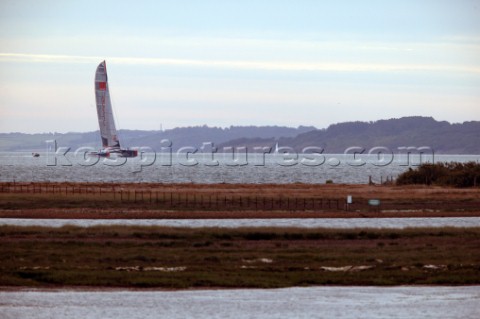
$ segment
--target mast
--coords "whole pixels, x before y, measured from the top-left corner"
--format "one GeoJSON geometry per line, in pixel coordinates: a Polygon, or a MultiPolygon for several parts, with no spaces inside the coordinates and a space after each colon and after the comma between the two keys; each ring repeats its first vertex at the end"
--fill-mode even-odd
{"type": "Polygon", "coordinates": [[[103,147],[106,148],[120,148],[120,144],[118,138],[114,120],[112,107],[110,98],[106,65],[105,60],[98,65],[95,75],[94,85],[97,113],[99,124],[101,138],[103,147]]]}

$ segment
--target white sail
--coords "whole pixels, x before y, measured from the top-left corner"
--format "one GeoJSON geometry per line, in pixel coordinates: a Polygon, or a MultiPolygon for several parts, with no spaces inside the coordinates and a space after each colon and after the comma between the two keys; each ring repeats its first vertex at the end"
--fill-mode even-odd
{"type": "Polygon", "coordinates": [[[96,105],[101,137],[103,147],[110,149],[120,149],[120,144],[117,135],[113,114],[109,91],[106,63],[103,60],[98,66],[95,75],[95,91],[96,105]]]}

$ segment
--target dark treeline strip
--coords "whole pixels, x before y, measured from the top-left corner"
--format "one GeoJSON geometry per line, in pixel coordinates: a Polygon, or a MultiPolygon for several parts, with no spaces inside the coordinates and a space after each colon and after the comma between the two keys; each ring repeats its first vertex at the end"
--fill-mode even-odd
{"type": "Polygon", "coordinates": [[[480,163],[472,162],[463,163],[455,162],[443,163],[426,163],[421,165],[415,169],[411,169],[399,175],[396,181],[397,185],[419,184],[460,187],[475,187],[480,186],[480,163]]]}

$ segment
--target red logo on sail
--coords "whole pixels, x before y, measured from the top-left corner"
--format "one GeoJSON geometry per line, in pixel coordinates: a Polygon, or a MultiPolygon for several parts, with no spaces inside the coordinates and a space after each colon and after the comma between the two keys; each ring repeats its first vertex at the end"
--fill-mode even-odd
{"type": "Polygon", "coordinates": [[[99,82],[99,89],[105,91],[106,89],[106,82],[99,82]]]}

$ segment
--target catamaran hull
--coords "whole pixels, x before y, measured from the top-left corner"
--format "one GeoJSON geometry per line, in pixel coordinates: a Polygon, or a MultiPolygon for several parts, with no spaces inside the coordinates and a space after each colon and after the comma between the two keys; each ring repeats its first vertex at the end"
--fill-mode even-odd
{"type": "Polygon", "coordinates": [[[119,155],[121,157],[125,157],[127,158],[134,157],[138,156],[138,151],[136,150],[121,149],[119,155]]]}
{"type": "Polygon", "coordinates": [[[103,150],[96,152],[90,152],[89,155],[92,156],[104,157],[109,158],[112,154],[118,156],[118,157],[129,158],[137,157],[138,155],[138,151],[136,150],[122,149],[118,149],[120,150],[115,150],[109,151],[103,150]]]}

